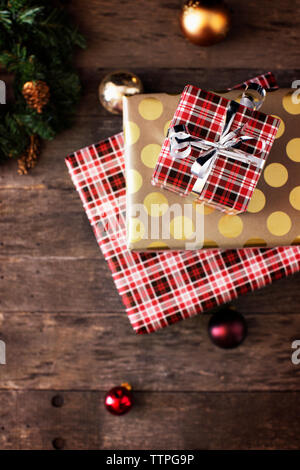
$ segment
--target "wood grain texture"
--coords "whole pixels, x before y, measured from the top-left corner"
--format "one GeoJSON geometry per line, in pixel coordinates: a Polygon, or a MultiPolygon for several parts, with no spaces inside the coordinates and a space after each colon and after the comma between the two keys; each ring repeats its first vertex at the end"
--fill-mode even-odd
{"type": "Polygon", "coordinates": [[[45,145],[38,166],[27,176],[17,176],[15,161],[3,166],[0,173],[0,338],[7,344],[7,364],[0,367],[0,449],[53,449],[53,440],[61,438],[66,449],[194,449],[299,448],[299,419],[300,367],[291,364],[291,342],[300,337],[300,274],[238,299],[233,303],[246,317],[250,333],[242,346],[232,351],[223,351],[213,346],[207,337],[207,325],[210,315],[201,315],[148,336],[136,336],[132,330],[106,264],[101,254],[65,166],[64,159],[67,154],[121,131],[122,119],[109,114],[99,105],[97,88],[105,73],[122,68],[129,69],[140,75],[147,93],[158,92],[179,93],[189,81],[209,89],[222,89],[271,69],[281,86],[289,87],[294,79],[299,79],[300,1],[288,2],[270,0],[246,2],[226,0],[233,10],[233,27],[227,40],[211,48],[198,48],[185,40],[177,27],[181,0],[117,0],[106,2],[76,0],[67,4],[75,20],[88,39],[88,50],[77,54],[76,60],[83,83],[83,95],[73,127],[45,145]],[[106,412],[102,404],[105,390],[125,380],[134,385],[136,406],[125,418],[117,419],[106,412]],[[58,393],[65,399],[62,408],[53,407],[50,400],[58,393]]]}
{"type": "Polygon", "coordinates": [[[145,336],[134,335],[125,313],[103,314],[83,311],[79,313],[27,312],[9,312],[0,314],[0,336],[7,344],[7,366],[1,366],[1,389],[29,390],[34,389],[108,390],[112,385],[129,381],[136,391],[184,392],[276,391],[285,390],[300,391],[300,366],[293,365],[291,361],[292,350],[291,342],[300,337],[300,315],[287,314],[246,314],[249,332],[244,344],[235,350],[225,351],[214,346],[208,338],[207,327],[210,315],[202,315],[173,326],[157,333],[145,336]]]}
{"type": "MultiPolygon", "coordinates": [[[[110,271],[106,263],[102,257],[89,258],[52,256],[40,257],[22,257],[0,257],[0,310],[12,312],[25,311],[84,312],[88,311],[95,312],[125,312],[123,305],[114,286],[110,271]]],[[[299,314],[299,274],[290,278],[276,282],[271,286],[247,295],[237,301],[240,310],[251,313],[255,312],[274,313],[274,312],[299,314]]]]}
{"type": "Polygon", "coordinates": [[[87,36],[89,43],[89,47],[86,53],[80,56],[79,63],[83,66],[94,64],[99,67],[122,68],[145,66],[150,68],[155,67],[169,68],[182,67],[201,67],[204,63],[206,68],[224,67],[228,68],[251,67],[260,67],[276,69],[293,68],[299,59],[300,23],[298,12],[300,8],[299,0],[292,2],[275,2],[271,0],[244,2],[237,0],[228,0],[228,4],[233,11],[233,25],[227,40],[210,48],[197,47],[187,41],[180,32],[178,19],[182,0],[165,0],[155,1],[139,0],[139,4],[133,1],[113,0],[99,4],[98,0],[91,0],[88,4],[78,1],[72,2],[71,9],[76,20],[87,36]]]}
{"type": "Polygon", "coordinates": [[[52,397],[58,392],[44,391],[10,392],[0,392],[1,403],[6,405],[0,412],[1,423],[5,419],[5,426],[0,427],[0,447],[19,449],[53,449],[53,441],[58,438],[63,441],[65,449],[111,449],[115,451],[123,449],[269,449],[277,448],[298,449],[300,444],[297,419],[291,419],[300,413],[299,392],[261,393],[169,393],[135,393],[136,405],[126,417],[118,418],[107,413],[103,406],[104,393],[100,392],[63,391],[59,393],[64,399],[64,405],[60,408],[56,408],[51,405],[52,397]]]}
{"type": "Polygon", "coordinates": [[[51,256],[60,257],[89,258],[101,258],[98,246],[77,192],[73,189],[65,190],[48,189],[43,183],[39,185],[29,186],[24,189],[5,189],[0,187],[0,255],[39,257],[51,256]]]}

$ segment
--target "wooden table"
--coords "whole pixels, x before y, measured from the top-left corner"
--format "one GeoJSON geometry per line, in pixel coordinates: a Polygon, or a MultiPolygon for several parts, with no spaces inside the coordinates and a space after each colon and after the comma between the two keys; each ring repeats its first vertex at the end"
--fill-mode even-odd
{"type": "Polygon", "coordinates": [[[142,78],[147,92],[159,91],[179,92],[187,82],[200,83],[203,87],[222,88],[267,70],[274,70],[281,86],[289,86],[294,79],[300,79],[300,1],[288,2],[270,0],[246,2],[227,0],[234,10],[232,33],[226,41],[211,48],[198,48],[182,38],[178,25],[179,0],[100,1],[92,0],[88,2],[77,0],[68,6],[88,40],[88,49],[78,54],[77,60],[84,87],[84,94],[74,127],[46,145],[39,164],[28,176],[17,176],[14,163],[1,168],[0,185],[1,234],[0,297],[0,337],[7,345],[7,364],[0,366],[0,448],[45,449],[56,447],[84,449],[193,449],[298,448],[300,444],[299,422],[300,410],[300,367],[291,363],[291,341],[300,337],[300,304],[299,275],[238,299],[234,304],[247,318],[249,334],[244,344],[236,350],[226,351],[214,347],[207,336],[208,315],[202,315],[148,336],[134,336],[106,264],[100,253],[78,197],[74,190],[65,166],[64,157],[70,152],[119,131],[121,127],[121,118],[113,116],[100,107],[97,96],[98,83],[107,71],[123,68],[133,70],[142,78]],[[136,405],[128,415],[118,418],[111,416],[103,407],[104,392],[125,380],[131,382],[135,390],[136,405]]]}

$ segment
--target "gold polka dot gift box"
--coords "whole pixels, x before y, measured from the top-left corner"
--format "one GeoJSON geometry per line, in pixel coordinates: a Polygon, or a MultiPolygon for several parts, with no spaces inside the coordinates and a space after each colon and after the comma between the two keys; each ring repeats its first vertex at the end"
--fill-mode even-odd
{"type": "MultiPolygon", "coordinates": [[[[268,92],[260,111],[280,119],[280,125],[270,154],[246,212],[238,215],[229,215],[203,204],[195,203],[193,194],[183,198],[173,192],[151,186],[151,178],[171,121],[180,99],[180,95],[171,95],[163,93],[147,95],[136,95],[124,99],[124,121],[127,200],[127,241],[129,249],[138,251],[171,249],[178,250],[208,248],[270,247],[300,244],[300,188],[299,184],[300,164],[300,104],[295,103],[291,96],[294,90],[284,89],[268,92]]],[[[241,100],[241,90],[235,90],[220,94],[230,100],[241,100]]]]}

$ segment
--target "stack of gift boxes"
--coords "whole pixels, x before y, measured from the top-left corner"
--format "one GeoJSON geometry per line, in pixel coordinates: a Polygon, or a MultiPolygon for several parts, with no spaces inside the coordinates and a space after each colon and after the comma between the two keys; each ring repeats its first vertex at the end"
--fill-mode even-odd
{"type": "Polygon", "coordinates": [[[99,243],[112,271],[115,282],[124,302],[133,327],[138,333],[150,332],[174,322],[228,301],[240,294],[257,288],[300,269],[300,189],[299,182],[300,148],[300,105],[293,97],[293,90],[278,89],[274,77],[269,73],[246,82],[222,93],[203,90],[191,85],[186,86],[181,95],[157,94],[132,96],[124,99],[123,110],[125,145],[123,149],[123,133],[69,156],[67,162],[72,179],[79,192],[99,243]]]}
{"type": "Polygon", "coordinates": [[[230,100],[240,101],[242,93],[239,89],[220,94],[209,93],[188,85],[182,95],[174,96],[165,94],[139,95],[124,99],[124,125],[126,136],[125,158],[126,162],[128,201],[127,211],[128,223],[128,247],[133,250],[208,248],[270,247],[297,244],[300,231],[300,197],[299,176],[300,142],[299,138],[300,106],[293,103],[291,90],[281,89],[267,92],[259,111],[240,105],[233,120],[230,131],[238,131],[241,137],[253,137],[246,140],[227,157],[228,147],[208,160],[208,166],[201,179],[192,173],[193,163],[206,151],[195,146],[202,141],[214,143],[219,141],[224,120],[230,100]],[[171,136],[174,143],[182,134],[182,148],[171,154],[169,132],[177,127],[179,131],[171,136]],[[257,154],[258,165],[247,161],[247,157],[257,154]],[[202,185],[205,178],[204,187],[197,192],[197,185],[202,185]],[[244,162],[240,160],[240,155],[245,156],[244,162]],[[185,131],[179,129],[183,124],[185,131]]]}

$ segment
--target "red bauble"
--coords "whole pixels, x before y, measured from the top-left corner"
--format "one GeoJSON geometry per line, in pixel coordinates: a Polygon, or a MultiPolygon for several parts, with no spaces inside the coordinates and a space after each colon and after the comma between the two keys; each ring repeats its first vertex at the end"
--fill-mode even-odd
{"type": "Polygon", "coordinates": [[[133,404],[133,399],[130,385],[126,383],[119,386],[113,388],[106,394],[105,399],[105,406],[107,410],[111,413],[115,415],[122,415],[128,412],[131,408],[133,404]]]}
{"type": "Polygon", "coordinates": [[[242,343],[246,336],[247,332],[247,325],[245,320],[243,316],[239,313],[233,310],[229,309],[224,309],[211,317],[208,327],[208,332],[211,339],[213,343],[217,346],[221,348],[228,349],[234,348],[238,346],[242,343]]]}
{"type": "Polygon", "coordinates": [[[228,32],[230,27],[230,12],[229,10],[222,0],[187,0],[182,9],[180,16],[180,25],[183,33],[188,40],[195,44],[202,46],[210,46],[224,39],[228,32]]]}

